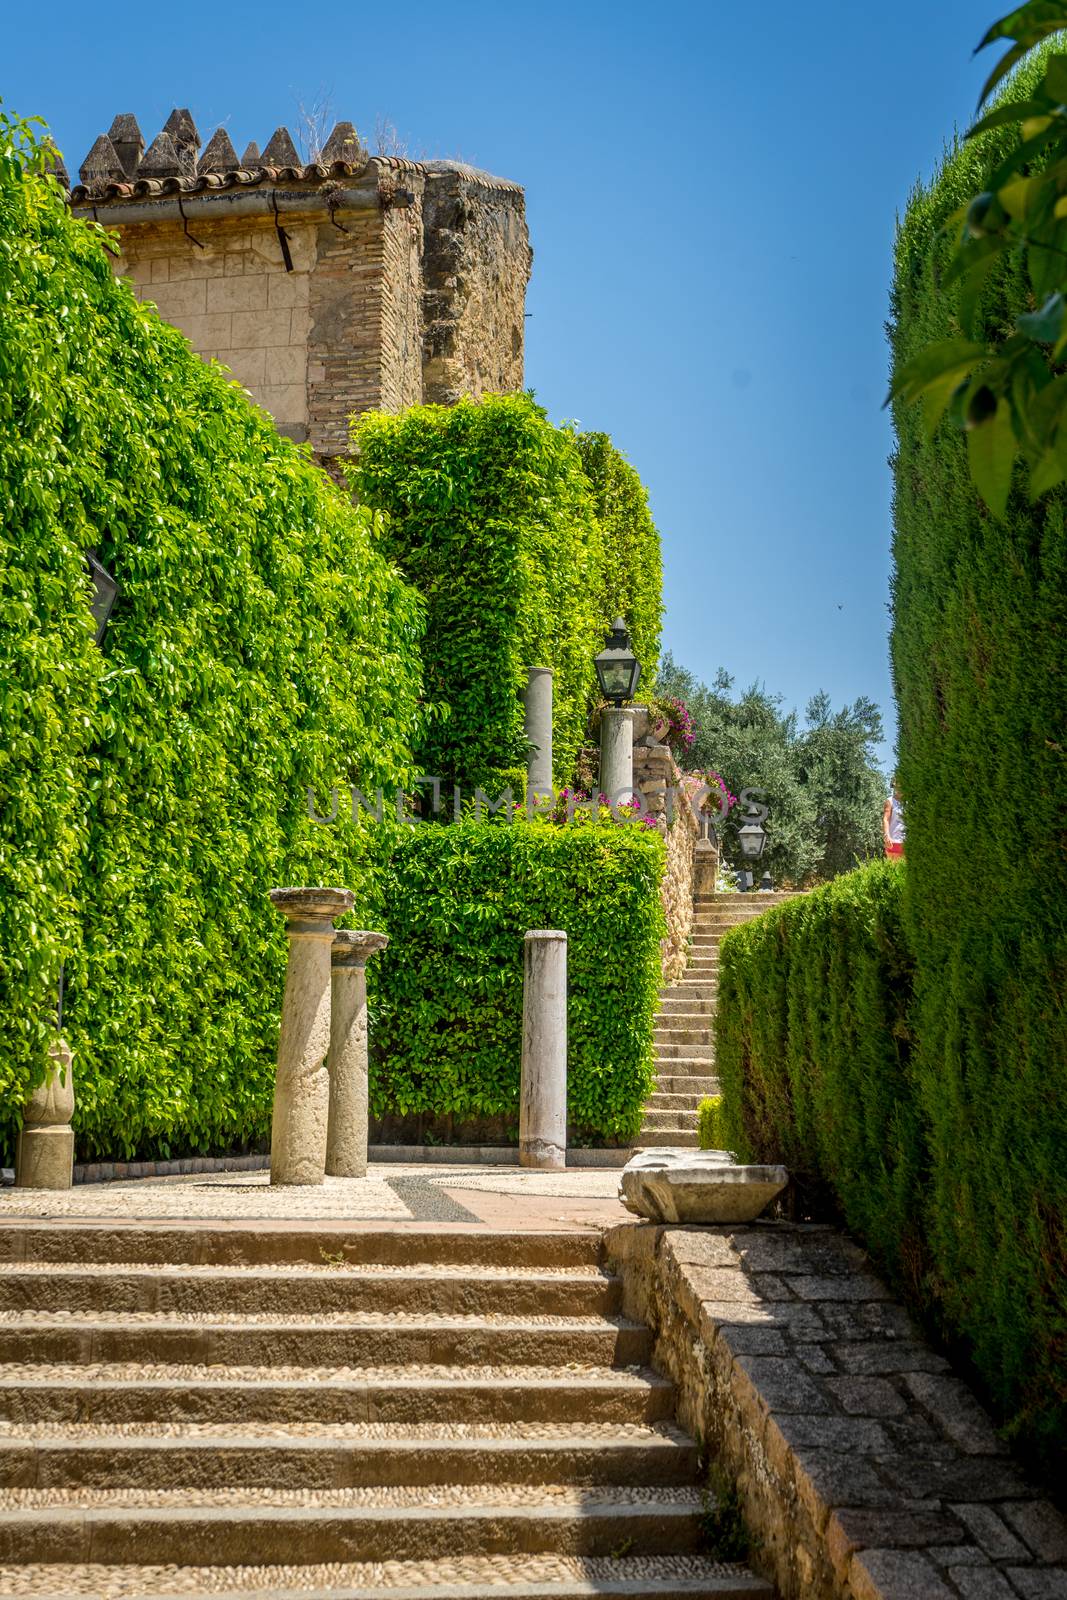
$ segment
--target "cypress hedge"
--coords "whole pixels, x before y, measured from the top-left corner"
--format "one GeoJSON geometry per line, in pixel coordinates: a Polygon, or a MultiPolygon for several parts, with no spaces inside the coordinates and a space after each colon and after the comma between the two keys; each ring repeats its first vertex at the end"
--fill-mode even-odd
{"type": "Polygon", "coordinates": [[[269,886],[290,882],[341,882],[371,896],[366,824],[318,828],[308,817],[307,792],[352,779],[368,791],[409,778],[418,709],[421,602],[379,551],[370,514],[355,508],[220,369],[201,363],[184,338],[111,276],[104,233],[71,217],[28,127],[0,116],[0,698],[0,1144],[8,1157],[26,1093],[43,1069],[61,960],[67,969],[64,1030],[75,1053],[76,1127],[81,1155],[175,1154],[231,1147],[268,1131],[285,952],[284,926],[265,898],[269,886]],[[94,643],[85,555],[94,549],[120,587],[102,650],[94,643]]]}
{"type": "MultiPolygon", "coordinates": [[[[914,1073],[930,1150],[929,1190],[924,1216],[932,1264],[927,1290],[947,1325],[963,1340],[1000,1410],[1037,1451],[1062,1449],[1067,1417],[1067,1307],[1063,1288],[1067,1249],[1067,1007],[1067,785],[1063,687],[1067,665],[1067,498],[1061,488],[1032,504],[1019,480],[1002,521],[992,517],[976,496],[967,468],[965,435],[947,421],[928,439],[919,412],[898,406],[895,488],[892,662],[900,715],[899,766],[908,827],[907,933],[916,964],[914,1073]]],[[[939,282],[952,241],[943,230],[949,216],[985,185],[985,176],[1018,136],[1004,129],[951,151],[931,184],[912,198],[897,241],[891,337],[897,366],[931,340],[958,335],[956,288],[939,282]]],[[[1019,261],[1011,260],[991,278],[980,309],[985,332],[999,332],[1029,305],[1019,261]]],[[[1022,92],[1043,65],[1039,58],[1015,82],[1022,92]]]]}
{"type": "Polygon", "coordinates": [[[707,1132],[752,1159],[781,1161],[791,1170],[806,1207],[817,1211],[829,1201],[874,1253],[893,1279],[914,1297],[922,1293],[922,1182],[925,1148],[913,1073],[908,1013],[914,978],[903,923],[904,873],[896,863],[878,862],[841,876],[821,888],[772,909],[721,941],[716,1057],[722,1095],[720,1106],[704,1115],[707,1132]]]}
{"type": "Polygon", "coordinates": [[[520,697],[531,664],[554,668],[554,764],[559,785],[573,781],[578,754],[596,698],[593,659],[617,613],[631,619],[638,656],[653,674],[658,650],[661,574],[658,539],[638,477],[603,436],[594,436],[583,446],[570,429],[554,427],[528,394],[465,399],[453,407],[416,406],[397,416],[369,412],[356,420],[350,481],[363,503],[387,513],[386,548],[426,599],[428,615],[424,657],[428,693],[438,714],[428,723],[417,753],[421,769],[467,791],[520,781],[527,757],[520,697]]]}
{"type": "Polygon", "coordinates": [[[653,1084],[653,1026],[660,984],[660,951],[665,929],[659,894],[665,847],[657,831],[628,825],[465,821],[446,827],[419,825],[399,842],[382,877],[383,921],[391,943],[369,968],[372,1012],[371,1109],[377,1117],[426,1113],[468,1120],[502,1118],[514,1127],[519,1112],[524,934],[532,928],[556,928],[568,933],[568,1111],[572,1132],[578,1139],[632,1137],[653,1084]]]}

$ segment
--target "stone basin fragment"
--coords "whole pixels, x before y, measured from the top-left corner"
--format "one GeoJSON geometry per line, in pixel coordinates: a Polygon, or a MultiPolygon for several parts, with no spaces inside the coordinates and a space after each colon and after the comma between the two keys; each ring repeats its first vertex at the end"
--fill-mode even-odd
{"type": "Polygon", "coordinates": [[[620,1197],[631,1212],[659,1223],[739,1223],[754,1220],[788,1184],[788,1170],[778,1165],[739,1165],[727,1151],[660,1148],[641,1151],[621,1170],[620,1197]]]}

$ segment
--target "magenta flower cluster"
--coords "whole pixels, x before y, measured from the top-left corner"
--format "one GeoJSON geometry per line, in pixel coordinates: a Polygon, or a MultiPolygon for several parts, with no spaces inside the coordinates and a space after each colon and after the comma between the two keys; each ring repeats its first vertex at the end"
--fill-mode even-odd
{"type": "Polygon", "coordinates": [[[660,702],[668,720],[668,740],[676,740],[682,749],[688,751],[691,747],[695,738],[690,711],[683,701],[674,696],[664,696],[660,702]]]}
{"type": "Polygon", "coordinates": [[[738,802],[738,797],[730,791],[725,781],[719,773],[713,770],[709,770],[703,774],[705,781],[709,786],[716,787],[720,790],[725,808],[724,815],[738,802]]]}

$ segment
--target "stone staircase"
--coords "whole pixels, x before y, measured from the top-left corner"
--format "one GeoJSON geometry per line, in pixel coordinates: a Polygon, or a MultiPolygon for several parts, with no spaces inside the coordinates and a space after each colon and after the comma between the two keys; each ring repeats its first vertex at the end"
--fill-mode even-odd
{"type": "Polygon", "coordinates": [[[654,1035],[657,1079],[656,1088],[648,1101],[638,1143],[644,1147],[658,1145],[695,1148],[698,1144],[697,1111],[701,1100],[718,1092],[718,1081],[714,1074],[714,1018],[718,987],[718,945],[724,933],[794,896],[792,891],[699,895],[695,897],[689,965],[679,983],[662,991],[654,1035]]]}
{"type": "Polygon", "coordinates": [[[738,1565],[719,1563],[701,1550],[705,1501],[696,1446],[675,1424],[673,1386],[649,1367],[651,1333],[620,1314],[620,1281],[604,1272],[598,1234],[314,1227],[310,1225],[53,1224],[0,1225],[0,1594],[137,1597],[229,1595],[360,1600],[385,1589],[401,1600],[578,1600],[591,1597],[771,1596],[771,1587],[738,1565]]]}

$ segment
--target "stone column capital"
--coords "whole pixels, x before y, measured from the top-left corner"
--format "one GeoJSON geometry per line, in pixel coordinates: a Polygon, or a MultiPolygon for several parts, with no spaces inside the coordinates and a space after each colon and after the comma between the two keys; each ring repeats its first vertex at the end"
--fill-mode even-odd
{"type": "Polygon", "coordinates": [[[335,969],[341,967],[363,966],[370,956],[385,948],[389,942],[389,935],[373,930],[335,930],[332,945],[332,964],[335,969]]]}
{"type": "Polygon", "coordinates": [[[269,890],[269,899],[276,910],[286,918],[289,937],[334,935],[333,920],[351,910],[355,901],[355,894],[350,889],[333,887],[280,887],[269,890]]]}

